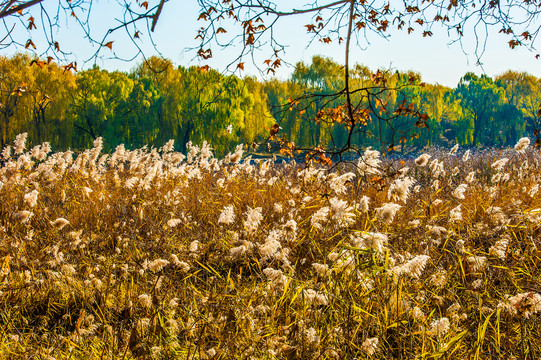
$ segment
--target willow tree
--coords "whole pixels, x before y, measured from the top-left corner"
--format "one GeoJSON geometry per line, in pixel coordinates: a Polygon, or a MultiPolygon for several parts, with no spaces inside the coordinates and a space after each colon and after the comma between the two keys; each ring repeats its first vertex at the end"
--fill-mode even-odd
{"type": "MultiPolygon", "coordinates": [[[[283,56],[288,40],[279,38],[276,30],[286,18],[296,18],[300,29],[312,35],[311,41],[320,41],[325,44],[338,43],[343,52],[343,87],[329,96],[340,103],[321,110],[313,120],[324,117],[342,125],[347,133],[345,140],[328,148],[318,148],[312,155],[332,154],[340,156],[350,150],[357,150],[353,138],[372,122],[391,122],[398,118],[410,117],[416,127],[428,126],[428,117],[409,103],[399,103],[393,108],[380,96],[384,93],[393,92],[401,93],[407,87],[418,84],[418,79],[412,78],[409,82],[393,87],[386,72],[375,72],[371,86],[357,87],[352,80],[350,50],[354,45],[369,46],[374,36],[384,38],[399,32],[430,37],[438,26],[449,32],[452,41],[460,42],[463,38],[472,37],[477,41],[476,54],[481,59],[489,33],[500,32],[510,48],[527,47],[534,50],[539,28],[538,20],[541,10],[539,1],[525,0],[511,0],[504,2],[497,0],[406,0],[398,2],[355,0],[313,1],[294,9],[290,3],[273,0],[198,0],[199,12],[193,16],[201,21],[201,26],[194,35],[201,42],[195,51],[201,59],[210,59],[216,47],[229,47],[239,55],[228,68],[242,70],[246,61],[257,58],[253,55],[255,50],[266,51],[267,57],[260,67],[262,72],[273,74],[283,63],[283,56]]],[[[139,53],[141,49],[137,40],[151,36],[162,14],[171,10],[167,0],[144,1],[130,0],[116,3],[110,12],[111,17],[118,19],[112,27],[96,28],[95,17],[104,15],[93,12],[94,0],[60,0],[56,5],[40,0],[0,0],[0,18],[4,23],[0,35],[0,47],[19,46],[64,59],[69,57],[69,51],[57,39],[58,30],[65,30],[66,19],[73,19],[83,31],[85,37],[95,48],[94,58],[108,51],[117,56],[113,35],[122,33],[139,53]],[[35,31],[41,31],[46,44],[38,49],[32,37],[35,31]],[[25,27],[25,32],[17,31],[17,27],[25,27]]],[[[282,137],[278,143],[290,149],[295,148],[282,137]]],[[[270,136],[278,141],[277,126],[272,128],[270,136]]],[[[67,69],[77,68],[73,62],[65,65],[67,69]]],[[[292,101],[282,105],[289,108],[296,102],[292,101]]],[[[173,29],[174,24],[161,24],[173,29]]],[[[390,143],[389,149],[393,149],[395,144],[390,143]]],[[[100,18],[100,24],[108,20],[100,18]]]]}

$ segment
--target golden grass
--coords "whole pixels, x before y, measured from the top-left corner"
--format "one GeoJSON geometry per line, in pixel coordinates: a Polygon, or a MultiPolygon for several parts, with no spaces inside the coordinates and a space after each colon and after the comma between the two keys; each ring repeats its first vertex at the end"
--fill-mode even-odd
{"type": "Polygon", "coordinates": [[[42,161],[15,155],[0,168],[0,260],[0,358],[79,359],[241,359],[512,359],[541,359],[541,247],[541,193],[532,191],[541,178],[540,154],[530,148],[524,155],[510,149],[502,152],[488,151],[467,160],[433,149],[429,163],[437,158],[442,165],[417,166],[414,161],[387,163],[340,183],[336,178],[356,168],[346,163],[333,174],[321,169],[259,161],[236,162],[242,150],[218,162],[203,148],[202,154],[193,147],[187,160],[172,152],[143,149],[131,152],[121,149],[103,157],[100,143],[73,160],[65,153],[50,154],[42,161]],[[408,177],[412,180],[404,198],[389,198],[389,188],[408,177]],[[380,207],[390,202],[402,205],[391,223],[386,223],[380,207]],[[233,220],[217,223],[223,208],[233,205],[233,220]],[[499,172],[490,165],[504,156],[510,160],[499,172]],[[467,185],[463,200],[452,194],[461,183],[467,185]],[[370,198],[368,212],[359,203],[363,196],[370,198]],[[469,183],[464,179],[474,170],[476,179],[469,183]],[[35,189],[39,193],[34,206],[30,195],[35,189]],[[449,221],[453,208],[461,218],[449,221]],[[319,221],[311,219],[325,206],[319,221]],[[246,224],[251,209],[255,220],[246,224]],[[261,208],[261,221],[257,223],[257,208],[261,208]]]}

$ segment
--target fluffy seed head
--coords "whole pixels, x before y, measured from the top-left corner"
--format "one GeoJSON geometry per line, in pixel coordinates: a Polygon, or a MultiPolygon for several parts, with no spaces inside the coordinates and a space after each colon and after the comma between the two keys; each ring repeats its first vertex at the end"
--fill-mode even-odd
{"type": "Polygon", "coordinates": [[[18,212],[13,214],[13,219],[22,223],[26,223],[33,214],[32,212],[25,210],[18,212]]]}
{"type": "Polygon", "coordinates": [[[60,230],[70,223],[67,219],[61,217],[59,218],[58,218],[52,222],[51,221],[51,225],[55,227],[58,230],[60,230]]]}
{"type": "Polygon", "coordinates": [[[424,153],[415,159],[415,163],[419,166],[423,167],[427,165],[428,163],[429,158],[430,160],[431,155],[424,153]]]}
{"type": "Polygon", "coordinates": [[[392,222],[395,216],[398,211],[402,206],[394,203],[385,203],[382,207],[378,208],[375,209],[376,213],[376,216],[382,223],[389,224],[392,222]]]}
{"type": "Polygon", "coordinates": [[[514,147],[514,148],[517,153],[524,154],[525,152],[525,151],[530,144],[530,140],[528,137],[524,137],[520,139],[514,147]]]}
{"type": "Polygon", "coordinates": [[[379,339],[375,337],[373,338],[368,338],[364,340],[361,347],[362,349],[367,355],[372,356],[375,352],[376,351],[378,346],[379,340],[379,339]]]}

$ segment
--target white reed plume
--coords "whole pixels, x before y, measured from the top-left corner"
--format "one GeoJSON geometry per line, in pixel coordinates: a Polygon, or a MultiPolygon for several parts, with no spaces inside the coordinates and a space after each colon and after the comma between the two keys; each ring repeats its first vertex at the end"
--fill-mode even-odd
{"type": "Polygon", "coordinates": [[[138,296],[138,302],[145,308],[150,308],[152,305],[152,298],[150,295],[146,294],[142,294],[138,296]]]}
{"type": "Polygon", "coordinates": [[[190,270],[190,268],[189,264],[183,261],[180,261],[177,255],[173,254],[171,254],[171,261],[174,266],[178,268],[183,272],[186,272],[190,270]]]}
{"type": "Polygon", "coordinates": [[[162,149],[163,153],[168,153],[173,151],[174,149],[174,139],[170,139],[163,147],[162,149]]]}
{"type": "Polygon", "coordinates": [[[36,206],[38,197],[38,193],[39,194],[37,190],[33,190],[33,191],[24,195],[24,200],[26,204],[31,207],[31,208],[36,206]]]}
{"type": "Polygon", "coordinates": [[[330,207],[333,213],[333,220],[335,220],[340,228],[347,227],[355,222],[355,214],[353,213],[353,209],[346,201],[336,198],[332,198],[328,201],[330,202],[330,207]]]}
{"type": "Polygon", "coordinates": [[[26,223],[30,218],[33,214],[32,212],[25,210],[12,214],[13,219],[22,223],[26,223]]]}
{"type": "Polygon", "coordinates": [[[14,139],[15,149],[15,154],[21,154],[23,153],[25,148],[26,148],[27,133],[26,132],[17,135],[15,141],[14,139]]]}
{"type": "Polygon", "coordinates": [[[504,309],[511,314],[520,317],[528,319],[533,315],[541,312],[541,294],[534,292],[525,292],[516,295],[512,297],[508,297],[505,302],[502,302],[497,306],[504,309]]]}
{"type": "Polygon", "coordinates": [[[376,150],[372,150],[370,147],[365,150],[364,154],[360,157],[357,163],[357,169],[360,175],[361,176],[379,174],[380,172],[379,168],[381,165],[380,152],[376,150]]]}
{"type": "Polygon", "coordinates": [[[11,156],[11,146],[7,145],[2,151],[2,157],[4,160],[8,160],[11,156]]]}
{"type": "Polygon", "coordinates": [[[449,216],[449,222],[455,222],[463,220],[462,216],[462,212],[461,205],[458,205],[450,211],[449,216]]]}
{"type": "Polygon", "coordinates": [[[259,252],[263,258],[267,258],[272,256],[282,248],[281,244],[280,244],[279,240],[282,235],[282,231],[274,229],[270,232],[265,241],[265,243],[259,246],[259,252]]]}
{"type": "Polygon", "coordinates": [[[454,145],[456,146],[452,146],[454,147],[450,150],[449,155],[455,155],[457,153],[459,146],[459,144],[454,145]]]}
{"type": "Polygon", "coordinates": [[[263,272],[270,281],[270,286],[274,288],[276,288],[274,287],[280,288],[284,286],[286,281],[287,281],[287,277],[285,276],[281,270],[276,270],[272,268],[264,268],[263,272]]]}
{"type": "Polygon", "coordinates": [[[213,156],[212,149],[210,146],[211,145],[206,142],[208,141],[204,141],[201,147],[200,153],[199,155],[199,159],[201,162],[205,162],[213,156]]]}
{"type": "Polygon", "coordinates": [[[320,291],[318,291],[311,289],[307,289],[303,290],[303,292],[304,302],[312,306],[319,306],[324,305],[322,306],[328,305],[328,299],[326,294],[320,291]]]}
{"type": "Polygon", "coordinates": [[[54,226],[57,230],[61,230],[70,223],[67,219],[61,217],[51,222],[51,225],[54,226]]]}
{"type": "Polygon", "coordinates": [[[376,337],[372,338],[368,338],[364,340],[361,346],[361,348],[368,356],[372,356],[376,351],[378,347],[379,339],[376,337]]]}
{"type": "Polygon", "coordinates": [[[448,318],[446,317],[442,317],[442,318],[434,320],[431,323],[431,327],[428,332],[430,335],[440,337],[440,338],[444,336],[449,331],[450,327],[450,322],[448,318]]]}
{"type": "Polygon", "coordinates": [[[464,194],[467,188],[467,184],[460,184],[460,185],[456,187],[452,194],[455,197],[458,199],[464,200],[465,199],[465,195],[464,194]]]}
{"type": "Polygon", "coordinates": [[[85,197],[90,197],[90,195],[93,191],[93,190],[87,187],[82,187],[82,190],[85,197]]]}
{"type": "Polygon", "coordinates": [[[415,159],[415,163],[419,166],[423,167],[427,165],[428,163],[428,161],[431,157],[431,155],[424,153],[415,159]]]}
{"type": "Polygon", "coordinates": [[[510,241],[510,237],[507,235],[505,235],[498,239],[494,245],[489,248],[489,255],[494,256],[498,258],[503,261],[505,261],[506,257],[507,249],[510,241]]]}
{"type": "Polygon", "coordinates": [[[471,272],[478,272],[483,271],[486,267],[488,263],[487,262],[487,257],[483,256],[479,256],[473,255],[466,258],[466,262],[471,272]]]}
{"type": "Polygon", "coordinates": [[[539,184],[535,183],[528,192],[528,195],[532,198],[536,197],[535,196],[538,192],[539,188],[539,184]]]}
{"type": "Polygon", "coordinates": [[[388,236],[382,233],[370,232],[363,232],[358,235],[354,234],[350,235],[350,240],[352,245],[359,248],[364,249],[372,249],[378,252],[382,252],[388,243],[388,236]]]}
{"type": "Polygon", "coordinates": [[[401,178],[394,181],[390,186],[388,190],[388,194],[387,198],[393,201],[400,201],[405,203],[410,193],[410,189],[414,182],[414,180],[409,177],[401,178]]]}
{"type": "Polygon", "coordinates": [[[528,137],[524,137],[520,139],[514,147],[514,148],[517,153],[524,154],[525,152],[525,151],[530,144],[530,140],[528,137]]]}
{"type": "Polygon", "coordinates": [[[162,259],[155,259],[155,260],[151,262],[148,264],[148,268],[149,270],[157,273],[158,272],[159,272],[170,263],[168,260],[162,259]]]}
{"type": "Polygon", "coordinates": [[[463,154],[462,161],[464,162],[468,161],[470,157],[470,150],[468,150],[463,154]]]}
{"type": "Polygon", "coordinates": [[[321,207],[317,212],[312,215],[311,220],[311,226],[319,230],[323,229],[322,228],[322,223],[326,222],[330,211],[329,207],[321,207]]]}
{"type": "Polygon", "coordinates": [[[384,203],[383,206],[375,209],[376,213],[376,216],[382,223],[389,224],[393,221],[395,216],[398,211],[402,206],[394,203],[384,203]]]}
{"type": "Polygon", "coordinates": [[[369,209],[369,205],[370,199],[368,196],[363,196],[360,201],[357,209],[364,213],[368,213],[369,209]]]}
{"type": "Polygon", "coordinates": [[[430,257],[431,256],[425,255],[419,255],[402,264],[394,267],[390,271],[398,276],[403,275],[408,276],[414,278],[419,278],[422,274],[430,257]]]}
{"type": "Polygon", "coordinates": [[[319,276],[323,276],[327,273],[329,269],[327,265],[325,264],[316,263],[312,263],[312,266],[315,270],[318,275],[319,276]]]}
{"type": "Polygon", "coordinates": [[[218,220],[218,224],[223,224],[228,225],[234,223],[235,219],[234,206],[232,205],[227,205],[229,206],[225,206],[219,216],[218,220]]]}
{"type": "Polygon", "coordinates": [[[248,209],[245,214],[246,214],[246,219],[244,222],[244,226],[246,230],[250,233],[255,232],[257,229],[260,223],[263,218],[262,212],[262,208],[258,207],[253,209],[249,206],[248,209]]]}
{"type": "Polygon", "coordinates": [[[355,176],[355,174],[350,172],[344,174],[340,176],[335,176],[337,175],[333,174],[330,175],[335,175],[331,179],[329,183],[329,187],[337,194],[339,195],[341,194],[345,194],[347,191],[346,183],[351,181],[355,176]]]}
{"type": "Polygon", "coordinates": [[[509,159],[507,158],[503,158],[496,161],[491,164],[491,167],[497,171],[501,171],[505,166],[507,163],[509,159]]]}
{"type": "Polygon", "coordinates": [[[197,253],[199,250],[199,244],[200,244],[198,240],[195,240],[191,242],[188,247],[189,252],[193,253],[197,253]]]}

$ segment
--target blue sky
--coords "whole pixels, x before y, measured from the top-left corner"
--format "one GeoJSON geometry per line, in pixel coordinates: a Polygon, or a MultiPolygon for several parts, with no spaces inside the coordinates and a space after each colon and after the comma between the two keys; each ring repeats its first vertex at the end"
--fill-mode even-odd
{"type": "MultiPolygon", "coordinates": [[[[434,35],[430,38],[422,38],[420,30],[408,36],[405,32],[395,33],[387,40],[374,35],[368,37],[369,44],[353,45],[350,57],[352,61],[368,66],[373,70],[380,68],[402,70],[413,70],[420,73],[424,81],[454,87],[466,72],[485,73],[490,76],[498,75],[509,69],[517,71],[525,71],[541,78],[541,61],[535,59],[535,53],[521,47],[511,50],[506,43],[509,39],[494,31],[489,34],[486,51],[481,60],[484,66],[477,65],[477,58],[474,53],[476,43],[474,37],[467,33],[462,47],[457,43],[450,45],[451,39],[443,29],[433,28],[434,35]]],[[[170,0],[165,6],[153,37],[157,48],[163,55],[179,65],[202,65],[207,64],[221,71],[239,54],[239,48],[232,47],[222,51],[214,49],[214,58],[206,62],[196,59],[194,51],[187,51],[187,48],[197,46],[195,39],[197,29],[204,24],[200,21],[196,21],[199,11],[196,1],[170,0]]],[[[299,61],[309,62],[312,56],[318,54],[331,57],[340,63],[344,63],[344,47],[335,45],[324,45],[316,41],[307,47],[309,39],[304,24],[309,23],[309,19],[282,18],[276,26],[278,40],[288,46],[283,58],[287,62],[293,64],[299,61]]],[[[73,18],[61,18],[62,30],[56,33],[63,49],[70,50],[80,66],[99,48],[84,40],[84,33],[76,25],[73,18]]],[[[101,0],[94,3],[92,28],[99,39],[107,29],[118,23],[116,19],[122,14],[118,3],[101,0]]],[[[99,54],[103,56],[97,60],[97,65],[111,70],[118,69],[126,71],[132,68],[140,59],[128,62],[116,60],[109,49],[101,48],[99,54]]],[[[125,58],[132,58],[135,48],[128,39],[125,32],[113,33],[108,39],[114,41],[113,48],[115,54],[125,58]]],[[[140,40],[139,44],[147,56],[153,55],[157,52],[148,40],[140,40]]],[[[291,66],[283,66],[277,73],[277,78],[286,79],[292,71],[291,66]]],[[[261,64],[271,51],[264,49],[255,54],[256,63],[261,64]]],[[[254,67],[250,65],[251,59],[245,58],[246,74],[258,74],[254,67]]],[[[32,30],[39,51],[40,41],[37,30],[32,30]]],[[[39,15],[37,8],[29,12],[37,19],[39,15]]],[[[11,54],[15,49],[2,50],[4,54],[11,54]]],[[[19,32],[24,37],[25,30],[19,25],[19,32]]],[[[91,67],[93,62],[86,63],[85,68],[91,67]]],[[[143,38],[149,33],[143,28],[143,38]]]]}

